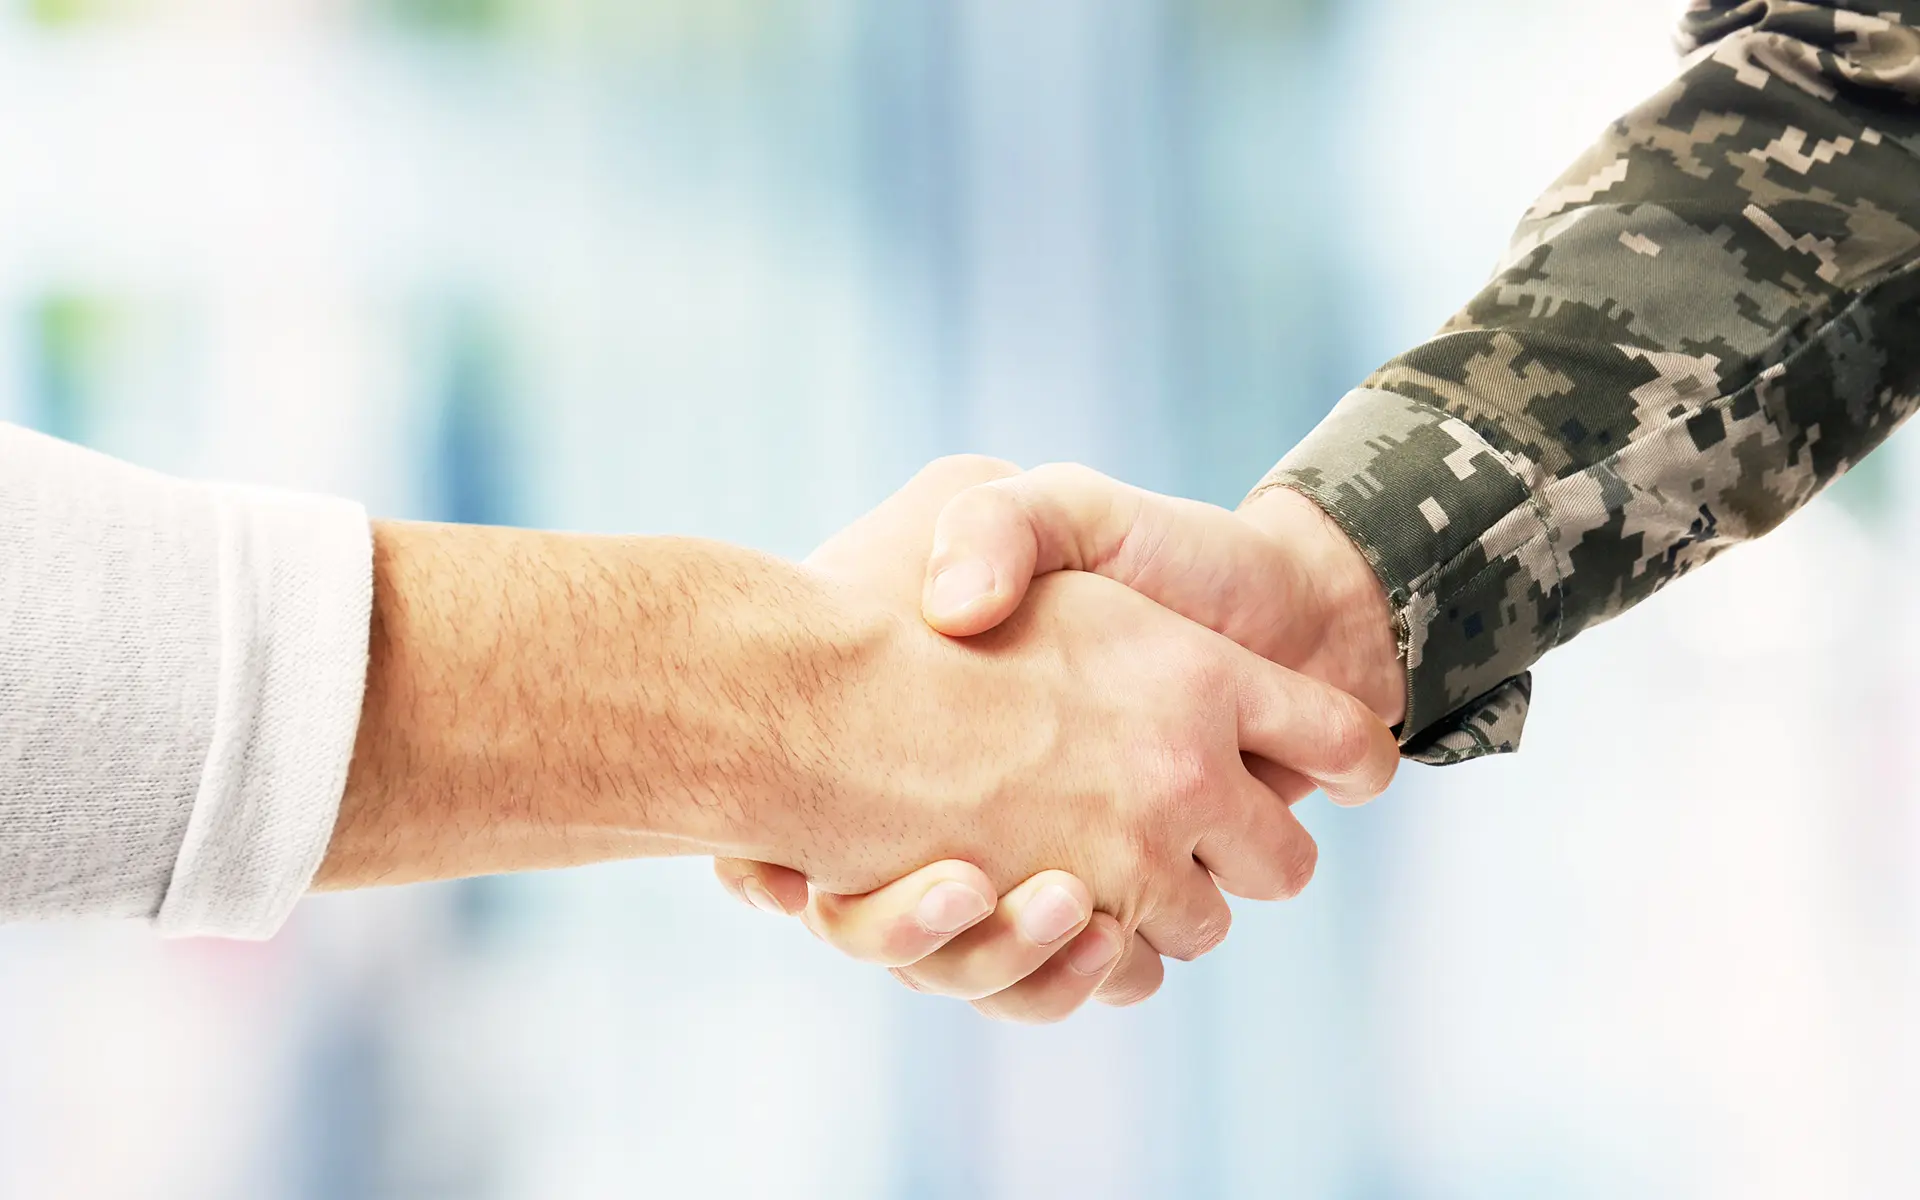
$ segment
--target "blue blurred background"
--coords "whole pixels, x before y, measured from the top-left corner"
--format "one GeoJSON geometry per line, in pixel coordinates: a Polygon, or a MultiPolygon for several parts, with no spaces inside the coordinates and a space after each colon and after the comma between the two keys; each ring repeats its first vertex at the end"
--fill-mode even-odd
{"type": "MultiPolygon", "coordinates": [[[[1438,325],[1484,278],[1517,214],[1607,120],[1670,77],[1672,0],[933,0],[5,0],[0,5],[0,414],[165,470],[350,493],[383,515],[715,536],[797,556],[945,451],[1085,461],[1145,485],[1230,503],[1368,369],[1438,325]]],[[[273,944],[160,943],[142,928],[73,925],[0,930],[0,1197],[1422,1198],[1887,1196],[1920,1194],[1914,1155],[1920,891],[1912,568],[1920,515],[1901,443],[1782,532],[1547,663],[1525,756],[1443,772],[1409,769],[1388,799],[1357,813],[1305,806],[1324,851],[1315,888],[1284,907],[1241,906],[1231,940],[1144,1007],[1041,1030],[993,1027],[959,1005],[915,996],[724,897],[700,863],[647,864],[311,901],[273,944]]]]}

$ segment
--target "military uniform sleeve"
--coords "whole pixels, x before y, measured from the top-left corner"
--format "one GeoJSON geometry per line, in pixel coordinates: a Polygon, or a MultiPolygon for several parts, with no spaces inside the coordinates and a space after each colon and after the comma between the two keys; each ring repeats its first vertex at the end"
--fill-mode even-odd
{"type": "Polygon", "coordinates": [[[1316,500],[1364,550],[1391,598],[1399,623],[1409,689],[1402,747],[1411,758],[1443,763],[1516,748],[1530,697],[1529,667],[1552,647],[1627,609],[1726,548],[1766,533],[1885,439],[1915,407],[1920,361],[1920,0],[1694,0],[1682,28],[1683,70],[1676,82],[1620,120],[1527,214],[1493,280],[1438,336],[1389,363],[1348,396],[1256,489],[1289,486],[1316,500]]]}

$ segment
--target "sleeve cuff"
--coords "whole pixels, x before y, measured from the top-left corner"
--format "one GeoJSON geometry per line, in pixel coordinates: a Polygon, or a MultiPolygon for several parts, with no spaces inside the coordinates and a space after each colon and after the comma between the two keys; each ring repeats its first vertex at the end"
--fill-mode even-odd
{"type": "Polygon", "coordinates": [[[220,664],[213,734],[191,816],[156,923],[164,936],[272,937],[309,886],[332,835],[358,725],[365,679],[372,587],[372,550],[368,517],[359,504],[265,489],[213,487],[218,526],[220,664]]]}
{"type": "Polygon", "coordinates": [[[1526,669],[1557,642],[1563,591],[1552,526],[1536,498],[1531,465],[1501,453],[1464,422],[1433,405],[1390,392],[1362,388],[1348,394],[1255,490],[1289,486],[1317,502],[1363,551],[1383,584],[1396,615],[1407,674],[1407,717],[1401,729],[1403,752],[1412,759],[1443,764],[1517,749],[1532,687],[1526,669]]]}

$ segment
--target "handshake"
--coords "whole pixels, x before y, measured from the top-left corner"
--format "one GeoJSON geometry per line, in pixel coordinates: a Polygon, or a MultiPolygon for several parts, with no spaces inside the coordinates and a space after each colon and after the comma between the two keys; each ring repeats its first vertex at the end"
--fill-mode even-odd
{"type": "Polygon", "coordinates": [[[1238,512],[1130,489],[1084,468],[1056,466],[1025,473],[989,458],[942,459],[799,565],[723,544],[675,538],[604,538],[472,527],[376,523],[369,663],[358,735],[336,825],[314,887],[339,889],[651,856],[711,854],[728,889],[762,909],[801,916],[830,945],[890,968],[913,988],[966,998],[996,1018],[1057,1021],[1093,997],[1125,1005],[1157,989],[1164,957],[1195,959],[1225,938],[1231,916],[1221,891],[1263,900],[1293,896],[1310,880],[1317,848],[1290,808],[1317,787],[1342,804],[1374,798],[1394,776],[1406,686],[1387,598],[1364,556],[1314,503],[1283,487],[1264,490],[1238,512]]]}
{"type": "Polygon", "coordinates": [[[863,681],[846,709],[839,765],[858,786],[802,798],[821,850],[780,864],[721,857],[716,873],[733,894],[768,912],[800,916],[821,939],[854,958],[887,966],[909,988],[966,999],[993,1018],[1059,1021],[1089,1000],[1134,1004],[1159,988],[1165,957],[1193,960],[1226,938],[1231,914],[1221,892],[1264,901],[1295,896],[1314,874],[1317,847],[1290,807],[1318,787],[1340,804],[1363,804],[1388,786],[1399,758],[1388,724],[1400,720],[1406,689],[1386,597],[1361,553],[1313,503],[1285,488],[1260,492],[1240,513],[1129,488],[1081,466],[1052,466],[1025,473],[993,459],[941,459],[806,561],[819,576],[909,616],[895,662],[849,660],[845,678],[863,681]],[[873,890],[867,888],[917,855],[942,859],[873,890]],[[851,800],[859,812],[843,824],[826,813],[851,800]]]}

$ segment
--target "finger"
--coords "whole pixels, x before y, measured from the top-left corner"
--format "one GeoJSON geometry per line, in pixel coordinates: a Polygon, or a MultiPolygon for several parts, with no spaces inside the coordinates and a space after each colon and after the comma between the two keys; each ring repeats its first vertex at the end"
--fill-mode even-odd
{"type": "Polygon", "coordinates": [[[1249,772],[1264,786],[1290,807],[1319,789],[1313,782],[1291,769],[1256,755],[1244,754],[1243,760],[1249,772]]]}
{"type": "Polygon", "coordinates": [[[985,874],[972,864],[956,860],[933,864],[866,895],[850,897],[816,893],[803,916],[808,926],[830,946],[858,960],[896,967],[918,962],[988,916],[993,911],[997,894],[985,874]]]}
{"type": "Polygon", "coordinates": [[[738,899],[773,915],[790,916],[802,912],[808,905],[809,889],[805,875],[785,867],[739,859],[718,858],[714,862],[715,874],[723,886],[738,899]]]}
{"type": "Polygon", "coordinates": [[[1250,773],[1242,772],[1233,785],[1243,794],[1240,802],[1228,807],[1238,824],[1208,828],[1195,847],[1194,856],[1227,892],[1251,899],[1271,901],[1294,897],[1310,883],[1317,861],[1317,845],[1282,797],[1265,787],[1250,773]]]}
{"type": "Polygon", "coordinates": [[[997,626],[1018,608],[1034,576],[1064,569],[1093,570],[1115,556],[1132,533],[1147,494],[1077,464],[1055,464],[967,489],[952,498],[941,511],[934,528],[933,550],[927,569],[922,613],[934,629],[953,636],[969,636],[997,626]]]}
{"type": "Polygon", "coordinates": [[[1096,913],[1082,932],[1034,972],[1005,989],[974,1001],[974,1008],[992,1019],[1031,1024],[1060,1022],[1084,1005],[1115,967],[1129,940],[1115,919],[1105,913],[1096,913]]]}
{"type": "Polygon", "coordinates": [[[1154,906],[1140,925],[1139,933],[1158,955],[1184,961],[1195,960],[1215,948],[1225,940],[1232,921],[1231,910],[1209,871],[1197,862],[1190,861],[1169,874],[1177,875],[1171,888],[1155,899],[1154,906]]]}
{"type": "Polygon", "coordinates": [[[1337,803],[1350,805],[1364,803],[1379,795],[1390,784],[1399,763],[1399,749],[1391,732],[1375,713],[1351,695],[1241,650],[1242,673],[1239,694],[1239,729],[1241,750],[1283,765],[1312,781],[1337,803]]]}
{"type": "Polygon", "coordinates": [[[825,541],[805,560],[814,569],[888,593],[910,596],[923,586],[926,561],[932,552],[934,523],[944,505],[966,489],[994,480],[1019,475],[1019,467],[1005,461],[974,455],[954,455],[932,461],[885,501],[825,541]],[[893,552],[876,560],[874,546],[888,546],[893,552]]]}
{"type": "Polygon", "coordinates": [[[1045,871],[1025,881],[1003,896],[993,914],[939,951],[895,973],[919,991],[974,1000],[1002,991],[1038,970],[1087,926],[1093,912],[1091,896],[1084,882],[1062,871],[1045,871]]]}
{"type": "Polygon", "coordinates": [[[1055,570],[1080,570],[1103,575],[1262,654],[1278,657],[1294,630],[1287,601],[1307,585],[1299,552],[1246,518],[1212,504],[1144,491],[1074,464],[1054,464],[964,490],[950,499],[936,521],[923,592],[923,615],[934,629],[953,636],[969,636],[998,625],[1018,608],[1033,578],[1055,570]]]}
{"type": "Polygon", "coordinates": [[[1143,937],[1137,933],[1119,962],[1096,989],[1095,998],[1103,1004],[1113,1007],[1127,1007],[1143,1002],[1158,991],[1164,979],[1164,962],[1143,937]]]}

